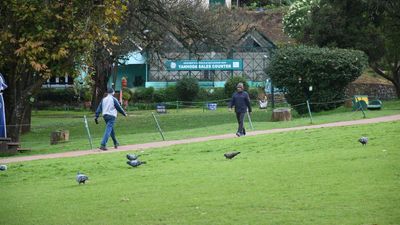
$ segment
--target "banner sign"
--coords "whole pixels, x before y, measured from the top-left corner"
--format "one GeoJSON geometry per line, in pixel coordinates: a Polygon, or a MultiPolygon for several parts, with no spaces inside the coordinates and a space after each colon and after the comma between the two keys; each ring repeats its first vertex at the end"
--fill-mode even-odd
{"type": "Polygon", "coordinates": [[[223,70],[228,71],[239,70],[243,70],[243,60],[241,59],[230,59],[226,60],[183,60],[171,61],[167,61],[165,65],[166,65],[167,70],[174,71],[188,71],[195,70],[193,71],[206,70],[223,70]]]}

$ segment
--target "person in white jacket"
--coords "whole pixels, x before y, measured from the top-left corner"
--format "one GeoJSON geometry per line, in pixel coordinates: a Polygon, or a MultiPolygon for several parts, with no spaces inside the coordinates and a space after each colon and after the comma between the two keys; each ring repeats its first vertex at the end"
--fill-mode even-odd
{"type": "Polygon", "coordinates": [[[96,110],[95,115],[95,119],[96,125],[98,122],[98,118],[101,112],[106,125],[105,132],[102,140],[99,149],[104,151],[108,150],[106,146],[108,140],[111,135],[114,145],[115,148],[118,148],[119,144],[115,136],[114,126],[117,116],[117,115],[119,111],[122,115],[127,116],[126,112],[123,109],[118,101],[113,95],[116,93],[114,91],[110,86],[107,90],[107,96],[103,98],[96,110]]]}

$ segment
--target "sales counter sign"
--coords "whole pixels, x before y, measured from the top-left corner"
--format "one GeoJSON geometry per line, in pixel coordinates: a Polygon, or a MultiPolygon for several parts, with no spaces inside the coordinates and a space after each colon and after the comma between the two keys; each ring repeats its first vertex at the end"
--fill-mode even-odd
{"type": "Polygon", "coordinates": [[[232,71],[237,70],[242,71],[243,69],[243,60],[241,59],[235,60],[237,59],[234,59],[230,60],[185,60],[171,61],[167,61],[166,64],[167,70],[174,71],[187,71],[212,70],[217,70],[232,71]]]}

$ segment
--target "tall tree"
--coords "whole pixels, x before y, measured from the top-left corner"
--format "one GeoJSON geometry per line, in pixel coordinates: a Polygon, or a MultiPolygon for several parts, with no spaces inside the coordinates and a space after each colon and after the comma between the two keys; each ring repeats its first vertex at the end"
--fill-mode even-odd
{"type": "MultiPolygon", "coordinates": [[[[305,23],[301,25],[301,35],[295,37],[300,41],[304,43],[343,48],[353,48],[365,51],[369,57],[369,64],[376,72],[393,83],[396,89],[397,95],[400,98],[400,48],[397,43],[400,41],[400,1],[395,0],[321,0],[316,7],[311,7],[309,13],[310,19],[305,23]]],[[[297,21],[293,18],[286,21],[297,21]]]]}
{"type": "Polygon", "coordinates": [[[127,4],[128,8],[124,16],[123,22],[116,30],[115,34],[118,38],[118,43],[112,43],[110,42],[101,44],[97,43],[93,62],[95,71],[92,77],[94,84],[92,106],[93,110],[101,100],[112,72],[112,66],[117,64],[119,59],[123,57],[130,51],[140,50],[147,53],[147,60],[155,60],[160,57],[165,49],[164,42],[167,34],[172,34],[187,49],[195,54],[198,50],[199,44],[207,46],[211,49],[216,48],[228,50],[237,40],[243,32],[250,28],[246,25],[246,19],[242,18],[241,10],[233,12],[224,7],[217,7],[209,9],[204,7],[203,1],[199,0],[143,0],[139,1],[132,1],[127,4]]]}
{"type": "MultiPolygon", "coordinates": [[[[93,47],[93,41],[103,36],[102,24],[98,23],[99,19],[106,16],[105,6],[117,4],[121,1],[112,0],[96,1],[87,1],[73,0],[69,1],[43,0],[1,0],[0,5],[0,70],[5,76],[6,81],[9,86],[5,93],[6,109],[6,118],[9,125],[8,134],[14,141],[19,141],[21,129],[26,116],[30,116],[30,100],[40,89],[44,81],[53,76],[76,75],[80,65],[89,64],[91,51],[93,47]],[[98,2],[104,2],[104,5],[94,4],[98,2]]],[[[107,16],[114,17],[115,14],[111,13],[107,16]]]]}

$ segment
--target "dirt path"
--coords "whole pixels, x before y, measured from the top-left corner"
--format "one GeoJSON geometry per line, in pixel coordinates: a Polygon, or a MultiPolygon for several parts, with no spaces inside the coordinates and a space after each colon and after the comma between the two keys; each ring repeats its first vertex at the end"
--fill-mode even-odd
{"type": "MultiPolygon", "coordinates": [[[[164,141],[147,143],[121,146],[117,149],[110,148],[108,151],[92,150],[74,151],[68,152],[29,156],[15,157],[1,158],[0,161],[1,164],[16,162],[30,161],[34,160],[45,159],[81,156],[95,154],[104,154],[116,152],[135,150],[141,150],[153,148],[157,148],[170,146],[174,145],[190,143],[203,142],[211,140],[219,140],[223,139],[236,138],[236,135],[232,134],[222,134],[224,135],[219,135],[178,140],[164,141]]],[[[400,120],[400,114],[398,115],[394,115],[375,118],[349,121],[337,122],[315,125],[304,126],[288,128],[280,128],[268,130],[252,131],[247,133],[247,136],[253,136],[261,134],[266,134],[299,130],[309,129],[313,129],[329,127],[351,126],[352,125],[367,124],[384,122],[395,121],[400,120]]]]}

